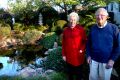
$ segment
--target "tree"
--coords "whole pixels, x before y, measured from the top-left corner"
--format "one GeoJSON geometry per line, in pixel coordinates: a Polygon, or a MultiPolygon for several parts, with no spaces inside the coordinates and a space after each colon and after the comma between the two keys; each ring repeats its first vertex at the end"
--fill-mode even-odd
{"type": "Polygon", "coordinates": [[[44,5],[42,3],[40,0],[9,0],[8,4],[9,6],[9,11],[15,15],[16,22],[21,22],[25,24],[26,25],[32,24],[36,24],[38,22],[35,22],[39,20],[35,20],[38,18],[35,18],[39,16],[38,15],[37,10],[44,5]]]}

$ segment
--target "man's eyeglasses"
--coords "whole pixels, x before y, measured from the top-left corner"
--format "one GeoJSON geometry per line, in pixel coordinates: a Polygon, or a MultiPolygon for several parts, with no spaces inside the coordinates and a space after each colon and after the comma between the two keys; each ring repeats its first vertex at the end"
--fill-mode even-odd
{"type": "Polygon", "coordinates": [[[96,17],[104,17],[108,15],[106,15],[96,15],[96,17]]]}

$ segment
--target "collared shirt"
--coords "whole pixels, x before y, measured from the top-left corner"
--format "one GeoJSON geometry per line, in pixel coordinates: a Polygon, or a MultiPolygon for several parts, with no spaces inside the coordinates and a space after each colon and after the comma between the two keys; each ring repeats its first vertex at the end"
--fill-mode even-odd
{"type": "Polygon", "coordinates": [[[99,26],[97,23],[98,28],[103,28],[107,25],[107,21],[106,21],[103,26],[99,26]]]}

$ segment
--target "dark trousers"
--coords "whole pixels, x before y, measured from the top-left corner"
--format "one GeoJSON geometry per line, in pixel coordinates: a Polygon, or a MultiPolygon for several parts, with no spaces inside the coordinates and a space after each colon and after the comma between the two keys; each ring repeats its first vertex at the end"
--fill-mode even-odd
{"type": "Polygon", "coordinates": [[[82,65],[76,66],[70,65],[72,64],[67,63],[67,70],[68,80],[81,80],[82,78],[82,65]]]}

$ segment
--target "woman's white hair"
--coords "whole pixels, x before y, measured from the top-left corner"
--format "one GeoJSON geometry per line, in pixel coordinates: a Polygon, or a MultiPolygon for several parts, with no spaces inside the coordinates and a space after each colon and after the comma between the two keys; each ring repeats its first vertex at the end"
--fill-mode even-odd
{"type": "Polygon", "coordinates": [[[75,12],[71,12],[68,16],[68,21],[70,21],[70,17],[73,16],[77,17],[76,18],[77,23],[78,22],[80,18],[78,14],[75,12]]]}
{"type": "Polygon", "coordinates": [[[109,15],[106,9],[102,8],[101,8],[97,9],[97,11],[95,13],[95,15],[97,15],[101,12],[105,13],[103,14],[107,16],[109,15]]]}

